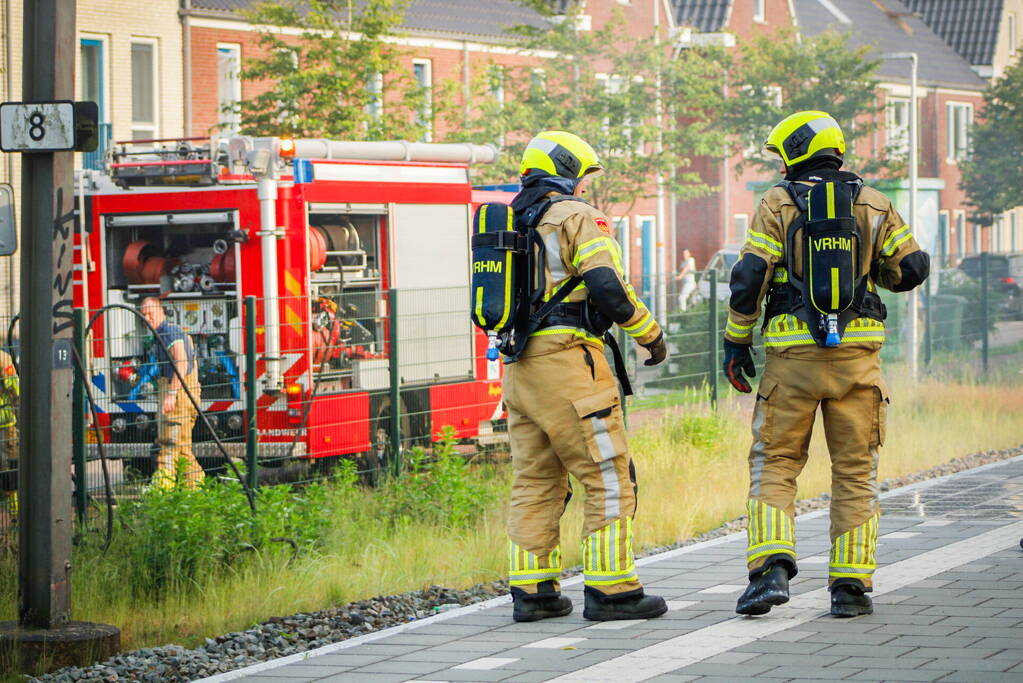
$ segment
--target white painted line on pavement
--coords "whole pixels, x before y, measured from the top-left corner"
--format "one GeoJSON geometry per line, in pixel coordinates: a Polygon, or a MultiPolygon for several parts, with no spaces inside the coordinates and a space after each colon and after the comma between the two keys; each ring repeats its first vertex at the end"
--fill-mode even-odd
{"type": "MultiPolygon", "coordinates": [[[[647,619],[636,619],[634,620],[622,620],[601,622],[583,629],[583,631],[596,630],[619,630],[647,622],[647,619]]],[[[671,609],[670,604],[669,602],[669,609],[671,609]]]]}
{"type": "Polygon", "coordinates": [[[745,585],[727,584],[720,584],[718,585],[709,587],[697,592],[700,594],[729,594],[743,591],[746,587],[745,585]]]}
{"type": "Polygon", "coordinates": [[[822,555],[813,555],[815,556],[803,557],[798,558],[798,564],[802,565],[805,564],[827,564],[829,560],[828,556],[822,555]]]}
{"type": "Polygon", "coordinates": [[[666,601],[669,611],[676,611],[684,609],[699,604],[699,601],[686,601],[682,600],[678,601],[670,601],[666,601]]]}
{"type": "Polygon", "coordinates": [[[452,667],[452,669],[465,670],[490,670],[519,661],[518,658],[485,657],[452,667]]]}
{"type": "Polygon", "coordinates": [[[951,525],[956,523],[954,520],[927,520],[915,526],[919,527],[942,527],[951,525]]]}
{"type": "MultiPolygon", "coordinates": [[[[585,681],[610,680],[620,683],[644,681],[685,667],[773,634],[814,620],[827,611],[828,593],[826,587],[793,597],[789,605],[778,608],[768,616],[757,618],[734,617],[725,621],[553,679],[557,681],[585,681]]],[[[873,594],[882,595],[1017,545],[1023,530],[1023,520],[971,538],[944,546],[876,570],[875,581],[879,586],[873,594]]]]}
{"type": "Polygon", "coordinates": [[[920,535],[921,532],[913,532],[901,531],[899,532],[891,532],[880,536],[881,539],[904,539],[914,537],[920,535]]]}
{"type": "Polygon", "coordinates": [[[575,637],[552,637],[522,645],[523,648],[552,649],[558,649],[571,646],[577,643],[585,641],[587,638],[575,637]]]}

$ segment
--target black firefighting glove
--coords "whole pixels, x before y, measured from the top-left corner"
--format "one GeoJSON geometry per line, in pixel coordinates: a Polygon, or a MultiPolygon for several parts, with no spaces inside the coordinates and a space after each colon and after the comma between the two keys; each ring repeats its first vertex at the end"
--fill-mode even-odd
{"type": "Polygon", "coordinates": [[[654,366],[659,364],[667,358],[668,350],[663,338],[663,333],[660,333],[656,339],[649,343],[642,345],[651,353],[651,357],[644,361],[644,366],[654,366]]]}
{"type": "Polygon", "coordinates": [[[750,344],[741,344],[724,339],[724,353],[723,370],[724,374],[733,387],[741,393],[750,393],[752,389],[750,384],[744,376],[743,372],[750,377],[756,377],[756,372],[750,344]]]}

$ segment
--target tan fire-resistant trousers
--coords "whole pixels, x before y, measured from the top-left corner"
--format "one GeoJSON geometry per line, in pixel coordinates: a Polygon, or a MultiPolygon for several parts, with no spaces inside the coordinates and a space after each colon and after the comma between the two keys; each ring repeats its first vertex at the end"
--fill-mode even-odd
{"type": "Polygon", "coordinates": [[[636,491],[632,466],[627,447],[618,386],[601,350],[579,345],[555,353],[526,357],[505,367],[504,400],[507,409],[514,477],[508,527],[510,539],[510,584],[528,593],[536,593],[540,583],[550,581],[556,591],[561,570],[560,520],[570,497],[569,473],[584,487],[583,564],[585,584],[610,596],[640,589],[632,547],[632,522],[636,508],[636,491]]]}
{"type": "Polygon", "coordinates": [[[764,375],[758,388],[752,426],[753,442],[749,457],[751,480],[749,495],[748,563],[751,573],[773,558],[785,557],[795,564],[794,503],[797,477],[806,463],[816,411],[821,410],[832,470],[829,585],[842,578],[859,579],[869,590],[876,565],[875,558],[879,512],[877,480],[878,450],[884,440],[888,395],[880,373],[879,351],[863,350],[833,361],[823,353],[814,357],[790,357],[779,354],[768,354],[764,375]]]}
{"type": "MultiPolygon", "coordinates": [[[[192,453],[192,433],[198,411],[183,389],[177,392],[174,410],[168,414],[163,413],[162,408],[170,380],[162,377],[158,380],[158,435],[156,443],[159,447],[157,458],[157,468],[153,478],[154,485],[168,489],[174,485],[176,473],[179,467],[184,469],[184,482],[192,488],[204,480],[204,471],[192,453]]],[[[200,400],[200,387],[195,368],[193,372],[185,376],[186,386],[196,400],[200,400]]]]}

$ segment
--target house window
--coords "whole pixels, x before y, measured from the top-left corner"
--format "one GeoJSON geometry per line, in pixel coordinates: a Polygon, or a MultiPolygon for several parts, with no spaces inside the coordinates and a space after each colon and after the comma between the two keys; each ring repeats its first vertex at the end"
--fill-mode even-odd
{"type": "Polygon", "coordinates": [[[765,9],[766,0],[754,0],[754,7],[753,20],[756,22],[766,22],[766,7],[765,9]]]}
{"type": "Polygon", "coordinates": [[[734,214],[733,219],[733,231],[731,235],[726,235],[726,243],[731,244],[738,244],[744,241],[749,227],[749,215],[745,213],[740,214],[734,214]]]}
{"type": "Polygon", "coordinates": [[[965,216],[965,212],[961,210],[956,210],[955,215],[956,241],[956,253],[960,258],[965,254],[966,248],[966,237],[965,216]]]}
{"type": "Polygon", "coordinates": [[[131,43],[132,115],[132,124],[131,133],[132,139],[152,139],[158,137],[158,109],[157,105],[158,89],[156,62],[156,41],[135,40],[131,43]]]}
{"type": "Polygon", "coordinates": [[[968,103],[947,103],[947,130],[948,152],[947,157],[949,161],[954,162],[968,158],[969,154],[969,136],[973,118],[973,105],[968,103]]]}
{"type": "Polygon", "coordinates": [[[238,132],[240,121],[240,114],[236,107],[241,100],[240,56],[241,52],[240,45],[234,44],[217,44],[217,51],[218,103],[220,131],[225,134],[233,134],[238,132]]]}
{"type": "Polygon", "coordinates": [[[105,100],[105,79],[104,63],[105,41],[101,39],[81,39],[80,44],[80,99],[84,101],[93,101],[98,105],[99,143],[96,151],[82,154],[82,167],[86,169],[102,169],[110,133],[110,124],[106,121],[105,100]]]}
{"type": "Polygon", "coordinates": [[[422,90],[422,103],[417,112],[416,121],[417,125],[422,126],[424,130],[420,142],[430,142],[432,138],[432,61],[427,59],[415,59],[413,63],[413,70],[416,83],[422,90]]]}
{"type": "Polygon", "coordinates": [[[899,158],[908,158],[910,135],[909,131],[910,123],[910,103],[908,98],[888,98],[886,112],[886,122],[887,140],[890,154],[899,158]]]}

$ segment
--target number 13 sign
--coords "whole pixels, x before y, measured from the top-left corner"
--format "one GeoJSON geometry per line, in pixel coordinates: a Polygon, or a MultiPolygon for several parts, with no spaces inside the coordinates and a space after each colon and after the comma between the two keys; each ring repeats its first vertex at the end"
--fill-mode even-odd
{"type": "Polygon", "coordinates": [[[5,152],[22,152],[91,151],[95,150],[96,108],[95,103],[77,103],[70,101],[54,101],[50,102],[7,102],[0,104],[0,149],[5,152]]]}

